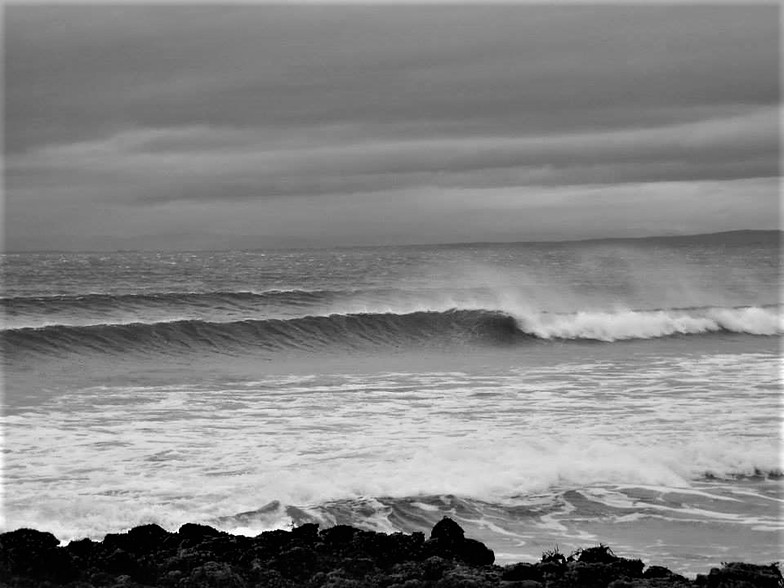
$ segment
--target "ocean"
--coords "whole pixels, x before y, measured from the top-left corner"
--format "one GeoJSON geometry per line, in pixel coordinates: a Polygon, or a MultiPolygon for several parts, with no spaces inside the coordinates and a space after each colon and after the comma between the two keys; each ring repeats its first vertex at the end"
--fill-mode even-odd
{"type": "Polygon", "coordinates": [[[691,575],[728,560],[769,563],[782,557],[782,470],[780,233],[751,231],[706,236],[569,242],[214,252],[12,253],[3,255],[3,531],[28,526],[53,533],[63,541],[121,531],[148,522],[173,530],[188,521],[246,535],[311,522],[352,525],[378,531],[427,531],[446,514],[494,550],[499,563],[537,560],[543,551],[609,544],[615,552],[691,575]]]}

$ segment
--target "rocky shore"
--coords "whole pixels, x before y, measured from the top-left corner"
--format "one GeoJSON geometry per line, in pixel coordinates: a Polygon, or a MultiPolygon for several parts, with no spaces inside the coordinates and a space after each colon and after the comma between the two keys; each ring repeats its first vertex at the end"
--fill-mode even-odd
{"type": "Polygon", "coordinates": [[[307,524],[289,531],[268,531],[255,537],[235,536],[204,525],[185,524],[174,534],[154,524],[137,527],[124,534],[108,534],[102,542],[84,539],[61,546],[52,534],[25,528],[0,535],[0,587],[68,586],[72,588],[110,587],[233,588],[265,587],[394,588],[476,588],[491,587],[518,588],[681,588],[782,588],[784,582],[778,566],[727,563],[691,580],[660,566],[646,567],[641,560],[616,557],[607,546],[588,547],[566,556],[555,551],[543,554],[541,562],[494,566],[494,553],[481,542],[465,537],[462,527],[447,517],[435,524],[428,539],[421,533],[388,535],[341,525],[320,530],[316,524],[307,524]]]}

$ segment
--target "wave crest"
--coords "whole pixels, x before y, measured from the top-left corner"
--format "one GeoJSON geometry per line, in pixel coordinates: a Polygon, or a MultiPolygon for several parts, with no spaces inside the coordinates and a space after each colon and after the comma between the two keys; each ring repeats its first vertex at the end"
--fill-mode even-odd
{"type": "Polygon", "coordinates": [[[596,312],[581,312],[566,315],[542,313],[517,317],[521,330],[544,339],[586,339],[610,342],[633,339],[646,339],[676,335],[689,335],[711,333],[720,331],[758,335],[776,335],[782,331],[778,309],[758,307],[741,308],[719,308],[676,310],[596,312]]]}

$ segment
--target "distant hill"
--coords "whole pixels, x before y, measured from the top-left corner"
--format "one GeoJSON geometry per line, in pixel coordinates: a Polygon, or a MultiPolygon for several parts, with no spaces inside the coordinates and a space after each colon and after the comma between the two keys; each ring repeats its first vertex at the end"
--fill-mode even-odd
{"type": "Polygon", "coordinates": [[[597,242],[610,241],[615,242],[622,241],[637,242],[641,241],[654,242],[678,243],[691,244],[699,243],[712,244],[752,244],[756,243],[765,244],[781,240],[782,231],[776,230],[737,230],[704,234],[659,236],[611,238],[580,240],[584,241],[597,242]]]}
{"type": "Polygon", "coordinates": [[[526,245],[537,246],[581,243],[586,245],[607,243],[618,244],[626,243],[631,244],[643,244],[682,245],[703,243],[707,245],[753,245],[757,244],[768,246],[781,242],[783,231],[777,230],[736,230],[723,232],[689,235],[671,235],[632,237],[611,237],[580,239],[520,241],[490,242],[477,242],[411,245],[411,247],[453,247],[457,246],[474,247],[505,245],[526,245]]]}

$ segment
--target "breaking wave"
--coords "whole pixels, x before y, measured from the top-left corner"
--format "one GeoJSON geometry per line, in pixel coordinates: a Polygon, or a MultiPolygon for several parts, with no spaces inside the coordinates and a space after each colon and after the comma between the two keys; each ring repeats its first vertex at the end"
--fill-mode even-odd
{"type": "Polygon", "coordinates": [[[594,341],[608,342],[682,335],[701,335],[724,332],[763,336],[777,335],[782,332],[778,307],[742,307],[738,308],[699,308],[644,311],[628,310],[611,312],[543,313],[516,314],[495,310],[473,310],[421,311],[402,314],[392,313],[335,314],[284,319],[245,320],[225,322],[194,320],[79,326],[55,325],[38,328],[7,329],[1,334],[5,350],[10,354],[22,351],[56,353],[84,349],[107,352],[140,351],[145,352],[204,350],[228,352],[258,348],[269,350],[293,349],[360,348],[376,345],[402,347],[418,345],[481,344],[507,345],[531,340],[594,341]]]}

